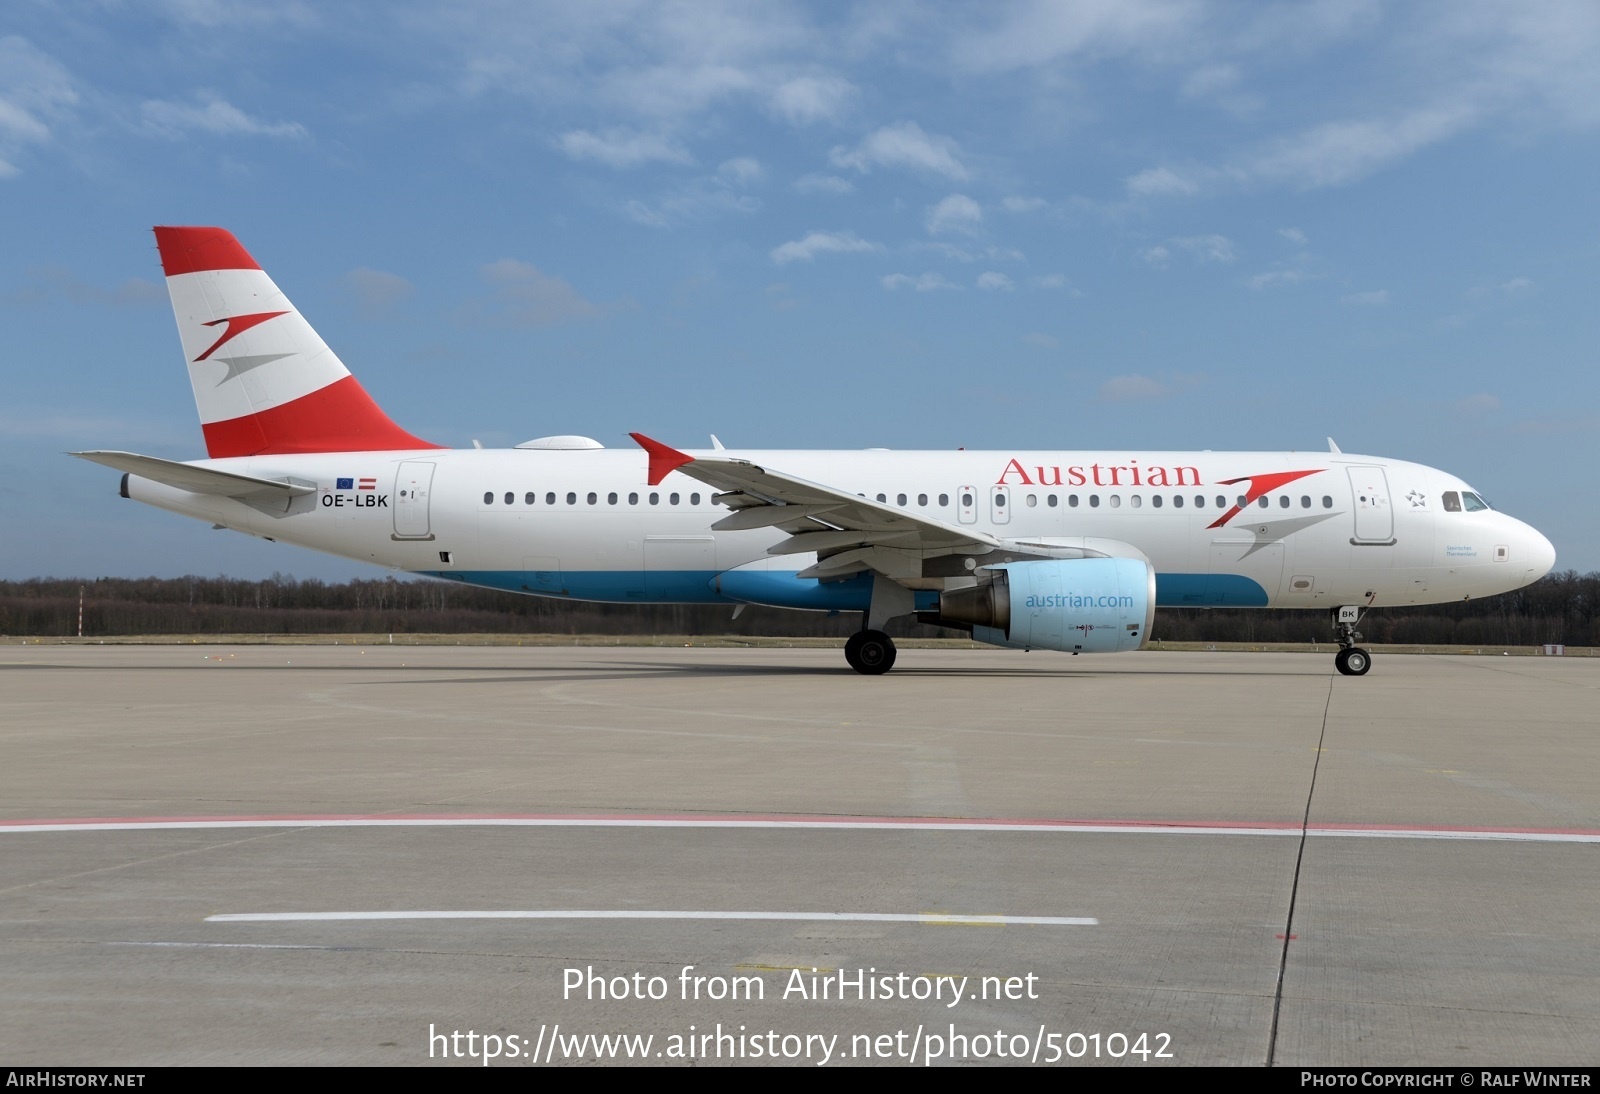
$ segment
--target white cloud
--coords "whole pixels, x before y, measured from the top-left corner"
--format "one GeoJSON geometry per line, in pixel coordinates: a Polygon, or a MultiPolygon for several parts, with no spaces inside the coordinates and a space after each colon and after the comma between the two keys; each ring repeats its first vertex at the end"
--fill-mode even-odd
{"type": "Polygon", "coordinates": [[[269,4],[262,4],[249,0],[157,0],[149,7],[165,9],[174,23],[186,28],[193,27],[236,29],[242,26],[256,27],[277,23],[286,23],[302,27],[313,27],[317,22],[314,7],[299,0],[282,0],[269,4]]]}
{"type": "Polygon", "coordinates": [[[1236,261],[1235,246],[1229,238],[1218,234],[1170,238],[1162,244],[1140,250],[1137,255],[1140,260],[1155,268],[1164,268],[1171,264],[1176,251],[1186,254],[1195,261],[1204,264],[1214,263],[1227,264],[1236,261]]]}
{"type": "Polygon", "coordinates": [[[772,260],[779,265],[795,261],[809,261],[819,254],[830,253],[857,253],[878,251],[882,249],[881,245],[863,240],[849,232],[832,232],[812,231],[802,239],[783,244],[773,249],[770,253],[772,260]]]}
{"type": "Polygon", "coordinates": [[[992,271],[988,271],[979,276],[976,283],[978,288],[987,290],[1010,291],[1015,287],[1012,279],[1003,273],[992,271]]]}
{"type": "Polygon", "coordinates": [[[1171,393],[1172,389],[1162,382],[1140,374],[1110,377],[1099,388],[1100,399],[1107,401],[1130,401],[1163,397],[1171,393]]]}
{"type": "Polygon", "coordinates": [[[948,177],[959,181],[970,177],[967,168],[961,163],[959,146],[951,138],[926,132],[914,122],[906,121],[883,127],[870,134],[853,150],[838,145],[830,153],[830,159],[836,167],[849,168],[866,173],[875,167],[902,168],[948,177]]]}
{"type": "Polygon", "coordinates": [[[1108,57],[1162,58],[1173,51],[1187,52],[1193,40],[1202,35],[1207,20],[1214,18],[1204,6],[1170,0],[1083,0],[1067,3],[1038,2],[975,7],[973,11],[983,13],[972,25],[954,27],[950,39],[953,58],[960,67],[979,72],[1005,72],[1027,67],[1074,69],[1108,57]],[[1065,63],[1074,58],[1082,59],[1074,64],[1065,63]]]}
{"type": "Polygon", "coordinates": [[[817,77],[807,76],[790,80],[776,88],[772,93],[770,104],[774,112],[793,125],[802,126],[824,121],[836,121],[846,113],[857,92],[854,85],[840,77],[817,77]]]}
{"type": "Polygon", "coordinates": [[[1055,337],[1039,332],[1033,332],[1024,336],[1022,341],[1026,344],[1040,348],[1049,349],[1059,348],[1060,342],[1055,337]]]}
{"type": "Polygon", "coordinates": [[[600,315],[600,309],[582,297],[564,280],[544,273],[531,264],[507,257],[480,268],[480,278],[494,290],[487,300],[476,302],[461,311],[461,318],[470,322],[486,322],[492,325],[520,327],[541,327],[600,315]]]}
{"type": "Polygon", "coordinates": [[[1260,290],[1278,286],[1298,284],[1312,279],[1312,275],[1297,269],[1281,269],[1262,273],[1249,278],[1246,283],[1252,290],[1260,290]]]}
{"type": "Polygon", "coordinates": [[[1231,64],[1213,64],[1197,69],[1184,79],[1181,89],[1182,95],[1187,98],[1208,98],[1233,89],[1240,81],[1240,74],[1238,68],[1231,64]]]}
{"type": "Polygon", "coordinates": [[[899,273],[882,277],[881,282],[886,289],[913,288],[920,292],[960,288],[937,272],[927,272],[915,278],[899,273]]]}
{"type": "Polygon", "coordinates": [[[48,139],[50,134],[49,128],[21,107],[7,100],[0,100],[0,135],[13,142],[28,141],[43,141],[48,139]]]}
{"type": "Polygon", "coordinates": [[[1390,302],[1390,295],[1387,289],[1379,289],[1348,294],[1341,298],[1342,303],[1355,306],[1384,306],[1390,302]]]}
{"type": "Polygon", "coordinates": [[[1024,213],[1031,212],[1043,207],[1047,204],[1043,199],[1037,197],[1009,196],[1002,200],[1001,205],[1004,210],[1011,213],[1024,213]]]}
{"type": "Polygon", "coordinates": [[[1201,186],[1193,179],[1185,177],[1166,167],[1157,167],[1148,169],[1128,178],[1125,183],[1127,189],[1130,194],[1140,197],[1175,195],[1190,195],[1198,192],[1201,186]]]}
{"type": "Polygon", "coordinates": [[[251,116],[209,91],[200,91],[193,102],[186,103],[167,100],[148,100],[141,104],[140,113],[146,130],[176,139],[193,131],[221,136],[245,135],[300,139],[308,135],[306,129],[297,122],[270,122],[251,116]]]}
{"type": "Polygon", "coordinates": [[[358,313],[365,318],[375,319],[392,313],[399,304],[416,292],[413,284],[403,277],[383,271],[363,267],[353,270],[342,278],[346,290],[355,301],[358,313]]]}
{"type": "Polygon", "coordinates": [[[1033,282],[1034,286],[1041,289],[1060,290],[1067,290],[1074,296],[1082,295],[1078,290],[1071,288],[1067,278],[1064,274],[1059,273],[1037,277],[1033,282]]]}
{"type": "Polygon", "coordinates": [[[56,266],[30,267],[26,273],[27,284],[23,287],[0,296],[0,304],[30,308],[39,307],[59,299],[75,305],[122,307],[161,304],[167,302],[167,294],[163,287],[142,278],[129,278],[112,290],[84,281],[68,268],[56,266]]]}
{"type": "Polygon", "coordinates": [[[837,176],[813,173],[803,176],[795,181],[794,188],[801,193],[814,193],[840,195],[854,191],[854,185],[848,180],[837,176]]]}
{"type": "Polygon", "coordinates": [[[1271,183],[1282,183],[1308,189],[1344,185],[1365,178],[1427,146],[1453,137],[1477,121],[1474,109],[1464,103],[1446,107],[1421,108],[1390,118],[1326,123],[1278,142],[1275,146],[1246,160],[1241,169],[1248,178],[1271,183]]]}
{"type": "Polygon", "coordinates": [[[1306,235],[1301,229],[1291,227],[1277,229],[1277,233],[1280,237],[1289,242],[1299,246],[1304,246],[1308,243],[1308,239],[1306,235]]]}
{"type": "Polygon", "coordinates": [[[594,160],[619,169],[630,168],[653,162],[686,164],[692,162],[692,157],[683,149],[667,138],[658,134],[622,129],[610,129],[598,134],[583,130],[568,132],[560,138],[560,146],[567,155],[576,160],[594,160]]]}
{"type": "Polygon", "coordinates": [[[983,218],[982,209],[976,201],[962,194],[951,194],[927,210],[926,224],[928,232],[935,235],[952,233],[975,234],[980,228],[983,218]]]}
{"type": "Polygon", "coordinates": [[[34,47],[28,40],[18,36],[0,37],[0,178],[14,177],[21,171],[10,158],[20,156],[25,145],[47,144],[53,137],[51,125],[69,119],[78,103],[78,96],[69,73],[51,57],[34,47]]]}
{"type": "Polygon", "coordinates": [[[1459,413],[1482,413],[1494,411],[1500,409],[1502,404],[1499,397],[1489,393],[1480,392],[1466,397],[1455,402],[1452,408],[1459,413]]]}
{"type": "Polygon", "coordinates": [[[1182,97],[1192,102],[1213,105],[1238,117],[1245,117],[1259,112],[1263,104],[1259,95],[1240,90],[1243,80],[1240,69],[1235,64],[1208,64],[1192,72],[1182,80],[1180,91],[1182,97]]]}
{"type": "Polygon", "coordinates": [[[648,227],[665,228],[670,226],[667,218],[659,212],[652,209],[641,201],[634,199],[627,202],[624,207],[624,213],[635,222],[648,227]]]}
{"type": "Polygon", "coordinates": [[[750,157],[738,157],[724,162],[718,169],[718,177],[729,184],[743,186],[759,180],[764,173],[759,161],[750,157]]]}
{"type": "Polygon", "coordinates": [[[1537,286],[1531,279],[1524,277],[1516,277],[1504,283],[1499,286],[1501,292],[1506,295],[1515,297],[1529,295],[1537,290],[1537,286]]]}
{"type": "Polygon", "coordinates": [[[1231,263],[1237,259],[1233,242],[1225,236],[1214,234],[1209,235],[1175,238],[1167,241],[1187,252],[1198,261],[1206,263],[1231,263]]]}
{"type": "Polygon", "coordinates": [[[670,227],[674,221],[698,220],[721,215],[750,215],[763,208],[760,199],[752,195],[737,192],[720,176],[692,180],[659,198],[653,206],[637,199],[630,200],[624,207],[624,213],[631,219],[645,226],[661,228],[670,227]]]}
{"type": "Polygon", "coordinates": [[[951,260],[963,262],[988,261],[1025,261],[1025,256],[1021,251],[1014,248],[1004,248],[993,246],[978,248],[965,248],[943,241],[930,241],[917,241],[912,246],[917,249],[933,251],[951,260]]]}

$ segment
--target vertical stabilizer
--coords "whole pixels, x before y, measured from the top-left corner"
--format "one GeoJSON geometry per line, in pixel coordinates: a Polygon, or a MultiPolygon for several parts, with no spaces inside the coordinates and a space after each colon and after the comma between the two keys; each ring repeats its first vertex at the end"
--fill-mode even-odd
{"type": "Polygon", "coordinates": [[[440,447],[419,439],[393,423],[229,231],[213,227],[155,227],[155,233],[210,457],[214,458],[291,453],[432,449],[440,447]]]}

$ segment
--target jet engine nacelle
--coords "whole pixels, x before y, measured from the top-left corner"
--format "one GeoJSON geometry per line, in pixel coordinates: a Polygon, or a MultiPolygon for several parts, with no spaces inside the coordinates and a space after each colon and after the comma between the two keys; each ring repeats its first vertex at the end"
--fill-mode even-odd
{"type": "Polygon", "coordinates": [[[917,613],[920,621],[970,629],[975,640],[995,645],[1026,649],[1047,649],[1078,653],[1126,652],[1139,649],[1146,643],[1153,621],[1156,598],[1154,570],[1142,559],[1104,557],[1003,563],[983,567],[994,579],[985,585],[943,593],[938,611],[917,613]]]}

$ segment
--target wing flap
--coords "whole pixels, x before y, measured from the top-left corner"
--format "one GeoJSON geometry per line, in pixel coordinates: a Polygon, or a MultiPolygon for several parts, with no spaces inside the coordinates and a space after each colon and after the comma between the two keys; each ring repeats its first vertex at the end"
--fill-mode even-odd
{"type": "Polygon", "coordinates": [[[774,503],[745,494],[731,493],[726,495],[718,495],[716,499],[734,508],[734,512],[714,523],[711,528],[716,531],[750,530],[771,527],[804,526],[812,518],[835,512],[839,505],[806,505],[774,503]]]}

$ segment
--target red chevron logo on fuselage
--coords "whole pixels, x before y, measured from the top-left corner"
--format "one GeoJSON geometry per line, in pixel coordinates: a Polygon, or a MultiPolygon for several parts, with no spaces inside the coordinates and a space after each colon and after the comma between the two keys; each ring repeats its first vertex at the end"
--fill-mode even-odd
{"type": "Polygon", "coordinates": [[[1323,469],[1273,473],[1240,477],[1229,480],[1223,480],[1217,485],[1234,485],[1245,481],[1251,484],[1242,502],[1233,506],[1221,517],[1206,528],[1213,529],[1223,526],[1246,507],[1272,491],[1304,477],[1318,473],[1323,469]]]}
{"type": "Polygon", "coordinates": [[[289,313],[286,311],[247,314],[212,321],[202,324],[208,327],[213,327],[226,322],[226,327],[220,338],[194,361],[198,362],[206,360],[219,348],[232,339],[257,325],[271,319],[289,313]]]}

